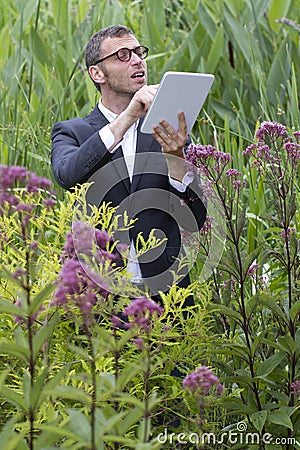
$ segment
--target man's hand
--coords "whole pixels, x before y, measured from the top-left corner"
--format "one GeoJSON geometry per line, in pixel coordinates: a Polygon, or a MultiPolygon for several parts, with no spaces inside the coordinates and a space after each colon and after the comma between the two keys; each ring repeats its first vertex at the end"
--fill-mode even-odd
{"type": "Polygon", "coordinates": [[[115,137],[115,141],[112,147],[114,147],[121,141],[123,137],[126,132],[130,127],[137,120],[145,115],[149,108],[159,85],[151,85],[147,86],[145,85],[135,93],[129,104],[125,110],[121,112],[119,116],[115,120],[109,124],[109,127],[115,137]]]}
{"type": "Polygon", "coordinates": [[[169,154],[183,158],[184,156],[183,149],[188,139],[187,127],[183,111],[178,114],[178,131],[176,132],[173,128],[167,121],[163,120],[160,122],[160,126],[156,125],[153,130],[153,135],[160,145],[161,145],[163,153],[169,154]]]}
{"type": "Polygon", "coordinates": [[[125,111],[124,111],[134,122],[146,114],[152,102],[157,90],[159,85],[151,85],[147,86],[145,85],[135,93],[133,97],[125,111]]]}
{"type": "Polygon", "coordinates": [[[160,121],[160,126],[156,125],[153,130],[153,136],[162,147],[162,151],[166,157],[169,169],[169,175],[175,179],[181,181],[186,172],[186,167],[184,161],[184,147],[188,140],[187,126],[183,111],[178,114],[178,131],[176,132],[172,126],[165,120],[160,121]]]}

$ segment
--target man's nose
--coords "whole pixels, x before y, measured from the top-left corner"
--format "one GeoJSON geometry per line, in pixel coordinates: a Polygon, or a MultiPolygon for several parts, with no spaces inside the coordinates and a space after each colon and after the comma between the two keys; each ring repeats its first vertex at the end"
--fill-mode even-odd
{"type": "Polygon", "coordinates": [[[142,60],[136,53],[132,52],[131,58],[131,62],[134,64],[138,64],[142,62],[142,60]]]}

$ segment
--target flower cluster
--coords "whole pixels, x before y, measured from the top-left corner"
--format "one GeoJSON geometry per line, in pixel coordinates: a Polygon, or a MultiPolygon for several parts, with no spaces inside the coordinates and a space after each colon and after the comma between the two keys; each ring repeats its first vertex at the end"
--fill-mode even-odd
{"type": "Polygon", "coordinates": [[[197,392],[203,395],[207,395],[210,393],[213,386],[216,386],[218,394],[222,394],[224,390],[224,386],[219,383],[218,377],[214,375],[212,371],[204,365],[199,367],[192,373],[186,376],[183,382],[183,388],[187,389],[192,392],[197,392]]]}
{"type": "Polygon", "coordinates": [[[229,163],[232,158],[230,154],[225,152],[219,151],[213,146],[209,145],[196,144],[190,144],[186,151],[185,159],[188,166],[190,170],[194,170],[200,169],[202,173],[209,177],[213,174],[215,174],[217,178],[223,173],[225,166],[229,163]]]}
{"type": "Polygon", "coordinates": [[[294,167],[300,159],[300,132],[296,131],[289,135],[286,127],[280,123],[274,122],[265,122],[267,121],[261,123],[255,134],[257,141],[256,143],[249,145],[243,153],[244,156],[252,156],[255,158],[252,165],[262,167],[265,163],[276,169],[284,157],[291,163],[292,167],[294,167]]]}
{"type": "Polygon", "coordinates": [[[264,142],[269,142],[271,145],[276,143],[276,142],[279,138],[283,138],[286,137],[287,133],[287,128],[283,125],[279,123],[275,122],[271,122],[263,121],[257,130],[255,134],[255,136],[257,139],[259,144],[266,143],[264,142]]]}
{"type": "Polygon", "coordinates": [[[95,270],[91,267],[90,262],[97,264],[102,264],[107,261],[110,269],[112,264],[116,259],[116,256],[108,251],[107,246],[111,241],[110,236],[104,231],[98,230],[91,227],[86,223],[78,221],[73,223],[72,232],[67,233],[65,243],[61,257],[63,265],[60,271],[55,294],[51,304],[60,306],[67,305],[71,302],[77,305],[80,309],[83,315],[87,316],[100,297],[106,298],[110,291],[109,285],[105,278],[100,275],[100,271],[95,270]],[[86,261],[84,256],[90,257],[86,261]]]}
{"type": "Polygon", "coordinates": [[[251,277],[255,277],[254,276],[256,273],[259,267],[257,263],[255,263],[250,266],[249,267],[247,271],[247,275],[251,277]]]}
{"type": "Polygon", "coordinates": [[[292,235],[296,236],[296,229],[292,227],[293,228],[289,227],[285,230],[284,228],[280,233],[280,237],[284,238],[284,239],[286,238],[289,242],[290,240],[292,235]]]}
{"type": "Polygon", "coordinates": [[[56,202],[53,197],[53,193],[48,191],[51,185],[51,181],[43,177],[40,177],[21,166],[12,166],[0,165],[0,214],[3,214],[3,209],[5,205],[10,207],[12,211],[22,211],[28,214],[30,214],[36,205],[35,202],[28,204],[25,200],[26,196],[30,198],[34,195],[46,190],[49,196],[42,201],[47,208],[54,206],[56,202]]]}
{"type": "Polygon", "coordinates": [[[230,169],[229,169],[225,172],[227,179],[231,181],[231,184],[233,188],[239,190],[247,185],[245,180],[242,180],[243,174],[237,170],[233,168],[232,168],[230,169]]]}
{"type": "Polygon", "coordinates": [[[81,221],[75,221],[72,225],[72,231],[67,233],[63,250],[61,257],[64,260],[70,258],[78,258],[82,255],[90,255],[92,254],[97,261],[102,262],[106,259],[114,261],[119,257],[117,255],[113,254],[107,250],[108,245],[113,242],[111,236],[105,231],[93,228],[86,223],[81,221]]]}
{"type": "Polygon", "coordinates": [[[294,381],[291,385],[292,393],[293,393],[298,397],[300,397],[300,380],[296,380],[298,381],[294,381]]]}
{"type": "Polygon", "coordinates": [[[136,326],[144,330],[148,330],[150,328],[151,320],[154,320],[154,318],[163,314],[164,310],[163,308],[151,299],[144,297],[139,297],[133,300],[132,300],[130,304],[126,306],[123,312],[123,315],[131,319],[131,323],[130,321],[127,325],[128,329],[129,328],[136,326]]]}

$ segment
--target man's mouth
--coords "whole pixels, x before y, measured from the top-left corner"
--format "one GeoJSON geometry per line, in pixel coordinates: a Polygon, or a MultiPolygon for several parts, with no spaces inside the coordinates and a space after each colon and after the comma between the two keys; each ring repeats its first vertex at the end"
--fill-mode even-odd
{"type": "Polygon", "coordinates": [[[132,78],[143,78],[145,76],[145,72],[143,71],[138,71],[134,73],[131,77],[132,78]]]}

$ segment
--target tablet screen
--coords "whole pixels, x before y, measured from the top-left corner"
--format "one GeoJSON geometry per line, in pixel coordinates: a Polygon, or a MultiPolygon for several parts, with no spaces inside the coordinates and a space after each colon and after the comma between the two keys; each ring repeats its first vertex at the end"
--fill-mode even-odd
{"type": "Polygon", "coordinates": [[[154,126],[158,124],[160,120],[165,119],[177,132],[178,128],[178,112],[184,111],[187,124],[188,133],[191,131],[214,80],[214,76],[211,74],[180,72],[166,72],[163,76],[158,89],[155,95],[151,105],[145,117],[141,127],[141,132],[146,133],[152,133],[154,126]]]}

